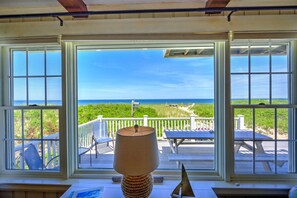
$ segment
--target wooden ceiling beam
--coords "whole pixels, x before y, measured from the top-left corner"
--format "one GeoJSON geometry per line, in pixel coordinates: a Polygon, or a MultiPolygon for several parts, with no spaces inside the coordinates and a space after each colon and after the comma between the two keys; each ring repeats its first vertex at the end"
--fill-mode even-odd
{"type": "MultiPolygon", "coordinates": [[[[208,0],[206,3],[206,8],[222,8],[227,6],[227,4],[231,1],[229,0],[208,0]]],[[[217,14],[222,12],[206,12],[206,14],[217,14]]]]}
{"type": "MultiPolygon", "coordinates": [[[[58,0],[58,1],[69,13],[80,12],[88,11],[86,4],[82,1],[84,0],[58,0]]],[[[81,15],[78,17],[84,17],[84,18],[88,17],[88,15],[82,16],[81,15]]],[[[79,16],[73,16],[76,18],[79,16]]]]}

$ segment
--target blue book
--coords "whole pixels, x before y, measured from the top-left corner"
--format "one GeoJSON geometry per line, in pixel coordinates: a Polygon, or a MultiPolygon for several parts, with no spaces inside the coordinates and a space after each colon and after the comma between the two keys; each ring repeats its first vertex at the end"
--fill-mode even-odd
{"type": "Polygon", "coordinates": [[[95,188],[90,188],[79,190],[72,191],[69,196],[69,198],[101,198],[103,194],[103,187],[97,187],[95,188]]]}

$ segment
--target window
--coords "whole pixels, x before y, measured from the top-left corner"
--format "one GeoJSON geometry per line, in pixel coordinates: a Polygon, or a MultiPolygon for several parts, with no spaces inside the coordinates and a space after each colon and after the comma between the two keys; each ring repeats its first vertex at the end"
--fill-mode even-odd
{"type": "Polygon", "coordinates": [[[95,168],[113,169],[113,140],[116,136],[116,130],[136,124],[155,128],[157,135],[160,154],[160,161],[159,170],[175,170],[180,168],[181,160],[188,169],[215,171],[215,147],[214,142],[216,135],[215,131],[214,106],[214,44],[202,44],[194,46],[188,46],[167,48],[143,45],[141,48],[136,46],[114,48],[90,46],[78,46],[77,55],[78,114],[78,168],[83,169],[95,168]],[[175,149],[173,139],[168,140],[165,131],[177,131],[181,133],[186,131],[198,134],[209,133],[209,138],[199,138],[193,139],[187,138],[175,149]]]}
{"type": "Polygon", "coordinates": [[[104,173],[110,174],[113,170],[113,150],[115,134],[118,129],[136,124],[154,127],[157,133],[160,156],[160,164],[157,173],[173,176],[178,175],[181,161],[192,176],[197,178],[204,177],[220,178],[225,174],[227,179],[261,178],[289,178],[296,173],[296,107],[293,94],[295,87],[292,58],[295,44],[271,40],[258,42],[241,40],[233,42],[230,48],[231,74],[224,77],[224,64],[228,62],[223,55],[228,42],[205,42],[199,43],[191,42],[175,43],[129,42],[86,45],[78,43],[63,46],[63,52],[57,47],[3,47],[3,61],[6,67],[2,68],[3,79],[0,118],[1,136],[5,173],[23,174],[61,175],[65,169],[73,174],[104,173]],[[184,138],[184,142],[178,146],[178,151],[169,142],[165,132],[170,130],[182,132],[188,131],[204,135],[209,138],[184,138]],[[231,83],[231,108],[226,104],[228,88],[224,90],[230,79],[231,83]],[[67,95],[62,97],[62,79],[66,84],[67,95]],[[62,73],[61,57],[64,56],[67,63],[62,73]],[[232,117],[234,130],[227,130],[231,125],[228,120],[232,117]],[[70,156],[71,161],[63,162],[70,159],[63,158],[63,154],[70,156]],[[66,141],[66,125],[70,127],[66,141]],[[64,80],[64,70],[69,78],[64,80]],[[232,116],[225,117],[230,111],[232,116]],[[59,168],[67,163],[66,168],[59,168]],[[102,134],[95,135],[96,130],[102,134]]]}
{"type": "Polygon", "coordinates": [[[264,43],[236,44],[236,43],[231,46],[231,79],[232,83],[231,88],[231,94],[232,104],[257,104],[261,103],[268,104],[290,104],[290,82],[292,73],[288,62],[289,58],[288,53],[289,46],[288,43],[264,43]]]}
{"type": "Polygon", "coordinates": [[[234,43],[231,47],[231,93],[233,116],[241,118],[234,125],[234,174],[285,174],[295,172],[294,166],[295,162],[292,157],[296,143],[293,127],[293,123],[292,119],[296,110],[295,106],[291,105],[291,84],[292,72],[289,63],[289,43],[267,42],[261,43],[234,43]]]}
{"type": "Polygon", "coordinates": [[[5,121],[5,139],[4,139],[6,155],[6,170],[32,170],[55,171],[59,171],[60,163],[60,125],[62,101],[62,87],[61,52],[59,49],[51,48],[29,48],[21,49],[11,49],[11,62],[9,72],[9,101],[7,105],[2,108],[5,121]]]}

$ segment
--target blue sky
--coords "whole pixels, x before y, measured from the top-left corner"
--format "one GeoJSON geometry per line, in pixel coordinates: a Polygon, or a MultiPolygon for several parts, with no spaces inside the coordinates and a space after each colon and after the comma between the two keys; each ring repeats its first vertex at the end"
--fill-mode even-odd
{"type": "MultiPolygon", "coordinates": [[[[78,100],[99,99],[205,99],[212,99],[214,96],[214,57],[185,58],[164,58],[164,50],[160,49],[140,49],[136,50],[82,50],[78,52],[78,100]]],[[[30,52],[28,55],[28,74],[36,78],[29,78],[29,96],[30,100],[44,100],[45,96],[45,88],[44,78],[38,78],[37,75],[44,75],[44,61],[45,53],[40,52],[30,52]]],[[[265,74],[257,75],[255,74],[251,76],[251,92],[252,98],[269,98],[269,75],[265,74]]],[[[232,98],[247,98],[248,94],[248,75],[232,75],[232,98]]],[[[288,96],[287,88],[287,76],[283,74],[272,74],[272,98],[284,98],[288,96]]],[[[46,54],[47,75],[61,75],[61,53],[57,51],[53,51],[46,54]]],[[[48,100],[61,100],[61,77],[52,77],[47,78],[47,94],[48,100]]],[[[269,72],[269,56],[251,56],[251,72],[269,72]]],[[[26,51],[14,52],[14,75],[26,75],[26,51]]],[[[231,59],[231,72],[248,72],[248,56],[233,56],[231,59]]],[[[16,78],[14,82],[15,84],[15,100],[26,100],[26,82],[25,78],[16,78]]],[[[272,71],[282,72],[287,70],[287,56],[272,56],[272,71]]]]}
{"type": "MultiPolygon", "coordinates": [[[[30,77],[28,80],[28,88],[29,100],[45,100],[45,77],[41,77],[45,75],[45,61],[46,63],[46,75],[49,76],[46,80],[47,82],[47,100],[61,100],[62,96],[61,87],[61,70],[61,51],[47,51],[46,56],[44,51],[33,51],[28,53],[28,74],[30,77]]],[[[27,93],[26,92],[26,80],[25,76],[27,71],[26,66],[26,51],[15,51],[13,58],[13,65],[14,67],[13,72],[14,76],[22,76],[19,78],[15,78],[14,83],[14,96],[15,100],[26,100],[27,93]]]]}
{"type": "Polygon", "coordinates": [[[78,87],[79,99],[154,99],[189,98],[214,98],[214,61],[212,57],[202,58],[164,58],[164,50],[128,50],[108,51],[80,51],[78,54],[78,87]]]}

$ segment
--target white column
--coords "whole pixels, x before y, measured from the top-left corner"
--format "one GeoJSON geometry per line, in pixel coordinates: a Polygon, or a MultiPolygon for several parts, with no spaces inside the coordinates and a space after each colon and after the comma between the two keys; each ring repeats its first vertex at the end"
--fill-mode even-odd
{"type": "Polygon", "coordinates": [[[244,126],[244,115],[238,115],[238,119],[237,128],[238,130],[246,128],[244,126]]]}
{"type": "Polygon", "coordinates": [[[148,115],[144,115],[143,118],[143,126],[148,126],[148,115]]]}
{"type": "Polygon", "coordinates": [[[99,115],[97,118],[101,123],[102,121],[103,115],[99,115]]]}
{"type": "Polygon", "coordinates": [[[192,130],[196,128],[195,117],[194,113],[193,115],[192,113],[190,116],[190,129],[192,130]]]}

